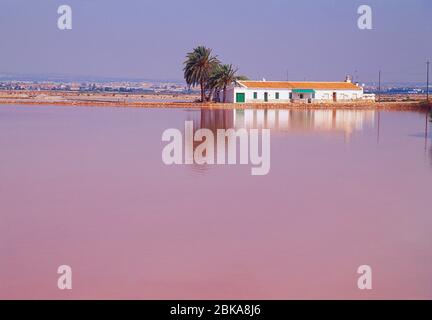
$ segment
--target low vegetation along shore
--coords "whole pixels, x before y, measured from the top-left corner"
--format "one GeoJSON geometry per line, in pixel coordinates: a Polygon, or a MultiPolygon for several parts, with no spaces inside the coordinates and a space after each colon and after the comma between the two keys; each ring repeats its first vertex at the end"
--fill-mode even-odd
{"type": "Polygon", "coordinates": [[[33,105],[83,106],[108,107],[130,107],[153,108],[205,108],[244,109],[254,108],[259,109],[291,109],[295,108],[306,109],[378,109],[397,110],[430,109],[432,104],[428,104],[424,101],[424,97],[415,95],[398,97],[392,95],[382,96],[382,102],[357,102],[323,103],[257,103],[235,104],[204,102],[206,103],[199,102],[200,96],[196,94],[125,94],[90,93],[47,91],[0,91],[0,104],[33,105]]]}

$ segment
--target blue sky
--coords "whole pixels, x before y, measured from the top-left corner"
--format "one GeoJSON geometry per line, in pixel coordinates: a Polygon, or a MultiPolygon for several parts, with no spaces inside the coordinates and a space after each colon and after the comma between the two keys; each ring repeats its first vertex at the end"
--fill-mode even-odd
{"type": "Polygon", "coordinates": [[[376,80],[378,69],[382,70],[385,81],[424,81],[425,60],[432,59],[432,1],[426,0],[224,0],[217,1],[197,0],[60,0],[0,0],[0,73],[61,73],[65,74],[164,79],[182,79],[182,65],[186,52],[198,45],[205,45],[212,48],[222,61],[235,64],[241,73],[255,79],[284,80],[288,69],[290,80],[339,80],[349,73],[357,75],[358,80],[365,82],[376,80]],[[71,5],[73,12],[73,30],[61,31],[57,28],[57,7],[63,4],[71,5]],[[360,30],[357,26],[357,9],[362,3],[372,6],[373,30],[360,30]]]}

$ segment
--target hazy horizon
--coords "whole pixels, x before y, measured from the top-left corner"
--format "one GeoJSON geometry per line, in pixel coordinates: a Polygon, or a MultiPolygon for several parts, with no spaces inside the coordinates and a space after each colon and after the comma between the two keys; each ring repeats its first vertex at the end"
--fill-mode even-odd
{"type": "Polygon", "coordinates": [[[343,80],[346,74],[353,74],[358,81],[368,83],[376,81],[378,70],[382,70],[383,82],[425,82],[426,60],[432,58],[432,43],[427,40],[432,31],[432,2],[428,0],[405,1],[401,0],[389,1],[344,1],[328,0],[286,1],[278,0],[264,1],[250,0],[207,2],[195,0],[128,1],[96,0],[85,1],[77,0],[35,2],[27,0],[3,0],[0,4],[0,35],[2,42],[0,53],[0,74],[56,74],[110,78],[183,80],[182,64],[187,52],[197,45],[204,45],[212,48],[222,62],[234,64],[240,72],[252,79],[286,80],[288,75],[289,80],[343,80]],[[57,8],[63,4],[71,5],[73,14],[73,30],[62,31],[57,28],[57,8]],[[371,5],[373,12],[373,30],[360,30],[357,26],[357,8],[363,4],[371,5]]]}
{"type": "MultiPolygon", "coordinates": [[[[138,82],[161,83],[173,83],[186,85],[185,79],[172,79],[154,78],[152,79],[143,77],[139,78],[131,78],[118,76],[118,77],[88,75],[60,74],[41,74],[43,73],[33,74],[7,73],[0,73],[0,81],[32,82],[32,81],[40,83],[43,82],[68,83],[78,82],[89,83],[130,82],[138,82]]],[[[421,87],[425,87],[425,81],[382,81],[381,86],[387,86],[391,85],[402,86],[408,85],[421,88],[421,87]]],[[[378,85],[378,81],[366,81],[360,83],[367,85],[378,85]]],[[[294,82],[303,80],[297,80],[293,79],[290,81],[294,82]]],[[[287,81],[285,80],[274,80],[277,81],[287,81]]],[[[260,78],[255,80],[261,80],[260,78]]],[[[272,81],[270,79],[266,81],[272,81]]]]}

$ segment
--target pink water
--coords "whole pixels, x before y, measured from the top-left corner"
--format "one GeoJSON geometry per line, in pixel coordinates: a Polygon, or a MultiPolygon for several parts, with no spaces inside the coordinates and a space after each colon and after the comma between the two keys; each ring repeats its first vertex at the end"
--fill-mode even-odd
{"type": "Polygon", "coordinates": [[[0,298],[55,299],[125,298],[154,299],[401,299],[432,299],[432,221],[431,198],[432,174],[432,143],[430,133],[425,133],[425,114],[413,112],[335,111],[246,111],[155,110],[118,108],[0,106],[0,298]],[[166,166],[161,161],[162,133],[167,128],[183,128],[186,119],[194,120],[195,126],[213,129],[235,127],[271,127],[271,170],[267,176],[251,176],[249,165],[217,166],[166,166]],[[357,288],[357,267],[366,264],[373,269],[373,290],[363,292],[357,288]],[[73,289],[61,291],[57,287],[57,268],[65,263],[73,269],[73,289]]]}

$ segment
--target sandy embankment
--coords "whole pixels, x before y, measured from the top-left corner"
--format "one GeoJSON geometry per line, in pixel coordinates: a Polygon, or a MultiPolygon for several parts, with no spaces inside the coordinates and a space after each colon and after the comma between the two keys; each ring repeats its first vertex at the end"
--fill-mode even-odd
{"type": "Polygon", "coordinates": [[[432,105],[424,103],[424,97],[416,96],[382,96],[382,102],[378,103],[368,102],[311,103],[313,104],[301,103],[257,103],[235,104],[209,103],[197,103],[198,95],[172,94],[131,94],[109,93],[90,93],[43,91],[0,91],[0,104],[52,105],[67,106],[135,107],[148,108],[200,108],[247,109],[251,108],[262,109],[372,109],[397,110],[430,109],[432,105]]]}

